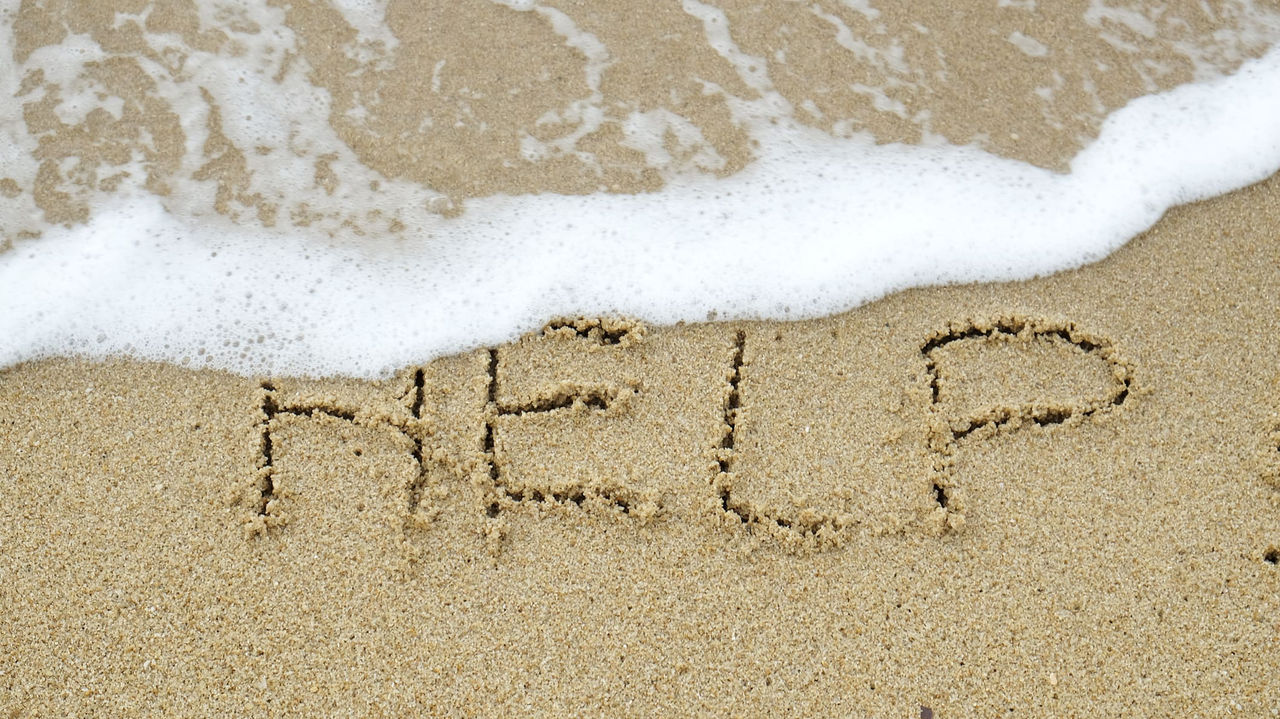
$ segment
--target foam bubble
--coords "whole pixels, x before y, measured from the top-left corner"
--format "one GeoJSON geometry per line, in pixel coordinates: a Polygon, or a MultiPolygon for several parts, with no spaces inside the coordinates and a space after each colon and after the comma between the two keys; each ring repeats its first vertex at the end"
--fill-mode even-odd
{"type": "Polygon", "coordinates": [[[1280,52],[1276,49],[1233,75],[1138,99],[1106,119],[1099,138],[1076,157],[1069,174],[1058,174],[968,147],[877,146],[865,140],[842,140],[787,122],[757,128],[762,158],[729,178],[684,177],[657,193],[631,196],[498,196],[471,201],[462,217],[439,220],[413,240],[330,241],[297,228],[284,232],[170,214],[155,197],[138,193],[97,209],[89,225],[48,231],[46,237],[0,256],[0,366],[46,355],[131,356],[252,373],[378,375],[437,356],[510,339],[558,315],[619,313],[661,323],[707,318],[806,317],[837,312],[905,287],[940,283],[1019,279],[1049,273],[1101,258],[1156,221],[1169,206],[1236,189],[1280,169],[1280,52]]]}

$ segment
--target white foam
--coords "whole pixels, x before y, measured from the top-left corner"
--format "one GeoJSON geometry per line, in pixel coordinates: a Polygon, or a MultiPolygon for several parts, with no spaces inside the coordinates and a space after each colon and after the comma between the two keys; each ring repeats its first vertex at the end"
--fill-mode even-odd
{"type": "MultiPolygon", "coordinates": [[[[651,195],[493,197],[471,201],[461,218],[439,220],[413,240],[330,241],[296,229],[284,232],[171,214],[152,196],[137,193],[96,209],[90,225],[50,231],[0,257],[0,366],[52,354],[125,355],[256,373],[377,375],[443,354],[507,340],[558,315],[618,313],[662,323],[706,318],[805,317],[834,313],[911,285],[1030,278],[1101,258],[1156,221],[1168,207],[1261,180],[1280,168],[1280,49],[1231,75],[1139,99],[1108,117],[1097,140],[1080,153],[1065,176],[963,146],[876,146],[862,139],[842,140],[785,121],[757,129],[762,159],[730,178],[686,177],[651,195]]],[[[708,10],[703,18],[712,30],[718,18],[708,10]]]]}
{"type": "Polygon", "coordinates": [[[1018,31],[1013,31],[1007,36],[1007,40],[1023,53],[1030,57],[1038,58],[1047,56],[1049,53],[1049,49],[1045,44],[1034,38],[1026,35],[1018,31]]]}

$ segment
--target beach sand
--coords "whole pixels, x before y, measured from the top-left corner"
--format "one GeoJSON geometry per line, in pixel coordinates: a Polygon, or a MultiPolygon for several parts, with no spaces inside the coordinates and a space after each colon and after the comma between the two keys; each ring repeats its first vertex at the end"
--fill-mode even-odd
{"type": "MultiPolygon", "coordinates": [[[[1280,706],[1280,177],[1176,210],[1111,256],[1087,267],[1032,281],[907,290],[835,317],[795,322],[704,323],[665,327],[609,318],[558,321],[518,342],[408,368],[387,381],[245,377],[128,360],[45,359],[0,371],[0,716],[608,715],[965,716],[1272,716],[1280,706]]],[[[1081,138],[1026,129],[1025,159],[1059,167],[1081,138]]],[[[989,102],[953,106],[964,122],[995,121],[989,102]]],[[[1003,82],[1018,99],[1035,78],[1015,69],[1003,82]]],[[[588,191],[561,167],[562,191],[588,191]]],[[[474,187],[447,186],[462,202],[474,187]]]]}

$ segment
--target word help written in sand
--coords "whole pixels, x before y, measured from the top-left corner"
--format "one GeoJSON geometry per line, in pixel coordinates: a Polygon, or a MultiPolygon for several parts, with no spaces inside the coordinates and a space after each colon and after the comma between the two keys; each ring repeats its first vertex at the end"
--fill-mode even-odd
{"type": "Polygon", "coordinates": [[[760,531],[790,548],[838,548],[855,528],[883,534],[913,531],[937,534],[962,529],[969,501],[956,470],[956,454],[965,443],[1030,426],[1068,428],[1121,407],[1132,394],[1134,372],[1109,339],[1084,332],[1070,323],[1013,317],[954,324],[927,337],[920,346],[919,406],[888,408],[904,425],[889,438],[858,427],[862,445],[841,438],[846,453],[832,457],[823,427],[845,429],[845,415],[877,420],[874,406],[805,406],[824,395],[778,379],[806,366],[825,366],[824,357],[789,353],[783,334],[732,326],[710,334],[677,327],[654,332],[632,321],[581,319],[555,322],[513,344],[441,360],[403,374],[398,387],[380,401],[312,395],[264,381],[260,420],[260,458],[253,482],[235,497],[235,504],[250,509],[251,534],[263,534],[287,526],[295,503],[307,501],[306,480],[289,476],[278,435],[301,422],[326,422],[334,428],[361,427],[384,433],[412,459],[414,479],[398,489],[397,513],[407,529],[428,527],[441,512],[443,499],[470,488],[477,519],[495,520],[520,507],[542,502],[647,523],[702,515],[726,527],[760,531]],[[678,356],[720,357],[717,372],[680,377],[678,356]],[[799,435],[775,444],[772,424],[784,416],[812,418],[799,435]]]}

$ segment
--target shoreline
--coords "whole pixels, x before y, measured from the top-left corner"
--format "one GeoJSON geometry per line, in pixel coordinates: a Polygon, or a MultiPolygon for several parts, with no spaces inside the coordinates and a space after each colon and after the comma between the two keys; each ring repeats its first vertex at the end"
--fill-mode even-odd
{"type": "MultiPolygon", "coordinates": [[[[49,358],[0,369],[0,716],[567,716],[1215,716],[1280,711],[1280,174],[1227,194],[1177,207],[1100,261],[1031,280],[904,289],[840,314],[795,321],[644,323],[613,318],[520,319],[549,324],[516,340],[426,362],[417,348],[384,380],[243,375],[128,359],[49,358]]],[[[854,199],[826,172],[747,195],[736,185],[769,155],[750,123],[790,122],[815,136],[976,147],[1043,177],[1115,138],[1102,127],[1155,104],[1138,98],[1233,71],[1280,40],[1280,15],[1264,7],[1171,0],[1156,7],[1013,0],[961,9],[936,0],[903,6],[834,0],[766,5],[747,0],[660,2],[642,12],[618,0],[456,3],[283,1],[240,4],[0,1],[0,134],[0,262],[21,252],[45,261],[32,286],[56,291],[0,334],[6,352],[31,332],[93,324],[93,310],[160,332],[155,307],[186,306],[173,329],[224,338],[209,296],[246,311],[232,341],[310,343],[350,364],[425,328],[479,337],[463,319],[531,308],[567,287],[597,286],[602,302],[649,297],[643,261],[719,300],[735,289],[774,287],[784,262],[806,259],[787,238],[908,237],[951,200],[973,234],[1009,236],[1025,271],[1062,237],[1107,243],[1097,217],[1159,213],[1157,197],[1176,199],[1249,163],[1222,163],[1222,139],[1267,145],[1266,101],[1170,129],[1164,112],[1117,144],[1075,201],[1054,182],[1040,192],[1080,209],[1067,221],[1014,213],[1041,204],[944,158],[907,191],[874,183],[854,199]],[[493,196],[556,193],[554,220],[581,224],[586,194],[637,207],[628,220],[597,212],[599,236],[631,233],[646,250],[601,262],[595,236],[577,248],[559,231],[507,279],[480,286],[526,218],[517,207],[451,273],[475,292],[467,310],[431,274],[449,237],[360,285],[338,275],[385,248],[403,250],[434,224],[460,223],[493,196]],[[239,231],[282,239],[289,230],[352,239],[352,254],[306,277],[295,265],[233,292],[228,275],[282,249],[264,238],[241,262],[194,241],[239,231]],[[51,250],[63,226],[114,230],[131,245],[198,246],[186,260],[88,259],[110,282],[79,278],[51,250]],[[310,296],[313,320],[366,303],[387,313],[332,334],[284,320],[310,296]],[[671,178],[715,174],[745,207],[733,225],[702,195],[671,178]],[[672,223],[723,248],[703,269],[667,248],[672,223]],[[856,225],[853,200],[906,209],[878,226],[856,225]],[[750,230],[778,254],[752,267],[732,238],[750,230]],[[668,181],[701,221],[671,220],[668,181]],[[1005,188],[1005,202],[975,203],[986,180],[1005,188]],[[138,302],[121,311],[105,295],[112,281],[138,302]],[[825,229],[815,217],[833,206],[851,213],[825,229]],[[410,289],[393,302],[391,271],[410,289]],[[159,233],[170,213],[189,225],[159,233]],[[1180,129],[1191,141],[1159,152],[1180,129]]],[[[933,279],[958,279],[974,253],[923,247],[912,258],[933,279]]],[[[829,285],[849,280],[816,241],[808,258],[829,285]]],[[[846,255],[847,266],[889,282],[885,266],[846,255]]],[[[248,349],[212,340],[200,348],[243,361],[248,349]]],[[[808,313],[793,297],[804,276],[774,299],[808,313]]],[[[8,289],[3,309],[40,295],[8,289]]],[[[85,346],[105,347],[118,337],[92,331],[85,346]]]]}
{"type": "Polygon", "coordinates": [[[103,713],[147,706],[177,715],[266,711],[513,711],[522,705],[634,714],[638,707],[759,713],[790,706],[915,715],[925,705],[941,716],[1036,708],[1060,715],[1274,709],[1280,568],[1269,558],[1280,546],[1280,367],[1280,244],[1280,176],[1231,194],[1179,208],[1113,255],[1088,267],[1026,282],[908,290],[836,317],[810,321],[650,327],[632,344],[629,325],[568,327],[496,349],[440,360],[387,382],[259,380],[148,363],[51,360],[0,373],[0,477],[7,498],[0,534],[6,557],[0,602],[12,609],[0,633],[6,711],[103,713]],[[254,519],[263,495],[264,424],[269,428],[273,509],[254,519]],[[1121,405],[1108,383],[1131,371],[1121,405]],[[1007,322],[1022,316],[1040,324],[1021,335],[1007,322]],[[930,444],[939,426],[954,436],[950,448],[930,444]],[[1000,407],[1026,411],[999,419],[1000,407]]]}

